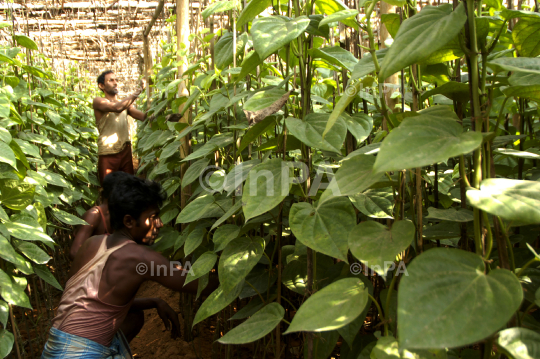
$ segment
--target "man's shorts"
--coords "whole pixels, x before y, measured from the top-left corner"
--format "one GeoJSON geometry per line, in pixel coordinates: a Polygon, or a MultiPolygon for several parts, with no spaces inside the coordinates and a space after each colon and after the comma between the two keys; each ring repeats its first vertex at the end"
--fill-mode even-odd
{"type": "Polygon", "coordinates": [[[42,354],[41,359],[79,358],[90,359],[128,359],[132,357],[128,342],[120,330],[115,335],[110,346],[106,347],[89,339],[66,333],[56,328],[51,327],[48,339],[46,343],[42,354]]]}
{"type": "Polygon", "coordinates": [[[132,155],[131,143],[126,143],[123,150],[119,153],[108,155],[98,155],[98,175],[101,186],[106,175],[113,172],[120,171],[128,173],[133,175],[134,171],[132,155]]]}

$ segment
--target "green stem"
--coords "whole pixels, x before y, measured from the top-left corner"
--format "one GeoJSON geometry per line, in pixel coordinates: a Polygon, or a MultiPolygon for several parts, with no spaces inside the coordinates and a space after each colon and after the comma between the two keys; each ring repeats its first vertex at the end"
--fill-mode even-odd
{"type": "Polygon", "coordinates": [[[385,332],[385,336],[388,336],[388,323],[387,323],[382,310],[379,304],[375,298],[370,294],[368,293],[369,298],[372,300],[376,307],[379,315],[384,324],[385,332]]]}
{"type": "Polygon", "coordinates": [[[537,261],[539,260],[535,257],[529,261],[521,268],[520,269],[518,273],[517,272],[517,277],[520,277],[523,272],[532,264],[537,261]]]}
{"type": "Polygon", "coordinates": [[[513,273],[515,273],[516,268],[515,267],[515,262],[512,243],[511,243],[506,230],[506,225],[505,227],[502,220],[500,217],[496,216],[496,217],[499,222],[500,228],[507,244],[507,247],[510,253],[511,268],[513,273]]]}
{"type": "Polygon", "coordinates": [[[486,253],[484,259],[489,260],[493,245],[493,238],[491,228],[488,217],[487,213],[484,211],[482,211],[483,221],[485,223],[487,231],[486,241],[485,250],[486,253]]]}

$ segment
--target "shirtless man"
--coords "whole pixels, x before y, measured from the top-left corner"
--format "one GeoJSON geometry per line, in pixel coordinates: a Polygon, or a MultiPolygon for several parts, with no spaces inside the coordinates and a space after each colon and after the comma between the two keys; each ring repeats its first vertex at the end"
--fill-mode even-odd
{"type": "Polygon", "coordinates": [[[131,117],[141,121],[146,120],[146,114],[136,108],[133,104],[144,89],[144,85],[133,93],[129,95],[123,100],[118,100],[118,83],[115,75],[113,71],[109,70],[102,73],[97,80],[98,86],[103,92],[106,97],[96,97],[93,101],[93,107],[99,134],[98,141],[98,178],[102,185],[105,176],[111,172],[120,171],[126,172],[130,174],[134,174],[130,133],[131,117]]]}
{"type": "MultiPolygon", "coordinates": [[[[163,191],[158,183],[129,176],[118,180],[109,198],[110,220],[113,233],[109,235],[94,236],[86,240],[76,255],[70,272],[70,276],[63,294],[42,355],[43,359],[58,358],[111,358],[118,359],[131,358],[127,338],[118,330],[130,309],[144,309],[149,304],[147,300],[134,298],[142,282],[149,280],[157,282],[172,290],[196,293],[198,284],[197,280],[184,285],[187,273],[180,268],[174,267],[165,257],[149,248],[163,225],[159,219],[159,208],[164,198],[163,191]],[[167,272],[153,276],[152,265],[156,268],[167,268],[167,272]]],[[[217,281],[211,281],[203,293],[208,294],[217,287],[217,281]]],[[[170,318],[174,331],[180,326],[175,312],[170,318]]]]}

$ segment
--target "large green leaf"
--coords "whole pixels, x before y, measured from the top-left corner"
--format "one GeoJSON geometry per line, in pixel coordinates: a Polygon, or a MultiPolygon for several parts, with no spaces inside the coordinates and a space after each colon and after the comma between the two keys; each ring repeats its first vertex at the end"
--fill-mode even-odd
{"type": "MultiPolygon", "coordinates": [[[[348,6],[344,4],[341,0],[317,0],[315,3],[320,12],[329,15],[345,10],[349,10],[348,6]]],[[[358,31],[359,28],[357,22],[353,19],[341,19],[341,22],[350,27],[358,31]]]]}
{"type": "Polygon", "coordinates": [[[388,14],[381,14],[381,20],[382,22],[385,26],[389,34],[394,38],[396,37],[398,31],[401,24],[400,14],[390,13],[388,14]]]}
{"type": "Polygon", "coordinates": [[[251,0],[244,8],[240,14],[237,20],[237,28],[241,28],[253,19],[267,8],[272,5],[272,0],[251,0]]]}
{"type": "Polygon", "coordinates": [[[358,142],[362,142],[368,137],[371,132],[373,128],[373,121],[372,117],[362,113],[358,113],[351,116],[347,114],[343,114],[341,116],[344,120],[347,126],[347,128],[356,139],[358,142]]]}
{"type": "Polygon", "coordinates": [[[5,301],[1,300],[0,301],[0,322],[5,328],[7,323],[7,322],[9,315],[9,306],[5,301]]]}
{"type": "Polygon", "coordinates": [[[270,106],[286,94],[286,90],[280,89],[275,88],[273,89],[258,92],[248,99],[245,103],[243,109],[249,111],[257,111],[266,108],[270,106]]]}
{"type": "Polygon", "coordinates": [[[511,328],[501,331],[497,340],[497,345],[501,348],[514,359],[529,359],[540,358],[540,334],[529,329],[515,327],[517,328],[511,328]]]}
{"type": "MultiPolygon", "coordinates": [[[[336,172],[334,180],[340,195],[345,196],[358,194],[368,188],[379,180],[380,176],[373,173],[372,169],[375,162],[375,157],[370,155],[357,155],[343,160],[342,164],[339,170],[336,172]]],[[[327,191],[332,190],[332,185],[327,190],[327,191]]]]}
{"type": "Polygon", "coordinates": [[[243,279],[234,289],[226,293],[223,290],[221,286],[216,289],[202,304],[197,312],[193,321],[193,326],[212,315],[217,313],[231,303],[240,293],[244,284],[243,279]]]}
{"type": "Polygon", "coordinates": [[[447,359],[447,353],[445,349],[415,350],[410,351],[406,349],[400,350],[398,342],[393,336],[387,336],[383,337],[380,337],[377,342],[370,355],[370,359],[447,359]]]}
{"type": "Polygon", "coordinates": [[[241,228],[235,225],[231,224],[226,224],[216,229],[213,237],[214,247],[214,252],[218,252],[224,249],[229,243],[231,241],[237,238],[240,232],[241,228]]]}
{"type": "Polygon", "coordinates": [[[271,16],[269,17],[259,18],[253,22],[251,29],[251,33],[253,40],[253,44],[254,48],[259,55],[261,59],[265,59],[270,55],[302,34],[306,29],[310,22],[309,18],[302,16],[289,20],[283,17],[271,16]]]}
{"type": "Polygon", "coordinates": [[[477,132],[463,132],[462,126],[456,121],[457,117],[453,112],[451,116],[430,111],[416,116],[407,118],[384,139],[374,165],[374,171],[378,172],[398,170],[424,166],[439,162],[445,161],[449,158],[472,152],[482,143],[482,135],[477,132]]]}
{"type": "Polygon", "coordinates": [[[62,286],[59,284],[57,280],[46,265],[33,265],[33,268],[36,274],[43,280],[54,287],[59,290],[63,290],[62,286]]]}
{"type": "Polygon", "coordinates": [[[38,221],[32,218],[26,217],[19,217],[18,219],[11,222],[4,223],[9,232],[12,236],[23,240],[32,241],[39,241],[44,243],[50,246],[54,244],[54,242],[51,237],[44,233],[42,228],[38,221]]]}
{"type": "Polygon", "coordinates": [[[0,329],[0,358],[4,358],[8,356],[12,349],[14,341],[14,337],[12,333],[11,333],[5,329],[0,329]]]}
{"type": "Polygon", "coordinates": [[[423,253],[414,259],[407,269],[408,274],[401,278],[398,294],[398,335],[400,347],[412,349],[429,349],[465,346],[480,341],[503,327],[514,314],[522,302],[523,294],[519,281],[512,272],[501,269],[493,269],[486,276],[484,262],[480,256],[459,249],[435,248],[423,253]]]}
{"type": "MultiPolygon", "coordinates": [[[[233,33],[228,32],[216,43],[214,51],[215,51],[215,64],[218,69],[223,69],[230,65],[233,61],[233,33]]],[[[237,36],[236,42],[236,55],[243,53],[244,46],[245,46],[248,40],[247,32],[242,34],[243,35],[237,36]]]]}
{"type": "Polygon", "coordinates": [[[227,333],[221,338],[218,341],[223,344],[239,344],[250,343],[263,337],[273,330],[281,321],[284,317],[285,311],[281,305],[277,303],[271,303],[261,309],[247,320],[227,333]]]}
{"type": "Polygon", "coordinates": [[[217,260],[217,255],[213,252],[205,252],[198,258],[191,268],[193,275],[187,275],[184,285],[205,275],[211,271],[215,264],[217,260]]]}
{"type": "Polygon", "coordinates": [[[468,222],[474,220],[473,212],[469,210],[465,209],[458,210],[455,208],[443,209],[439,209],[432,207],[428,207],[428,216],[425,218],[431,219],[435,219],[454,222],[468,222]]]}
{"type": "MultiPolygon", "coordinates": [[[[265,119],[251,127],[242,138],[238,152],[242,152],[248,145],[252,143],[262,134],[273,128],[276,124],[276,116],[269,116],[265,118],[265,119]]],[[[272,91],[264,91],[267,96],[271,96],[270,93],[272,91]]],[[[255,95],[246,102],[246,104],[252,99],[260,93],[258,93],[255,95]]],[[[282,95],[276,98],[278,101],[284,93],[282,95]]],[[[269,102],[268,106],[272,104],[273,102],[269,102]]],[[[253,104],[254,106],[259,104],[253,104]]]]}
{"type": "Polygon", "coordinates": [[[261,163],[251,169],[244,185],[242,201],[243,211],[246,221],[251,218],[258,216],[276,207],[289,193],[292,183],[292,168],[278,157],[261,163]]]}
{"type": "Polygon", "coordinates": [[[216,207],[216,198],[210,194],[206,194],[197,198],[191,202],[182,210],[177,218],[176,223],[189,223],[201,218],[202,218],[214,208],[216,207]]]}
{"type": "Polygon", "coordinates": [[[199,178],[199,176],[203,173],[204,169],[209,166],[208,165],[211,159],[203,158],[202,158],[189,166],[182,179],[182,187],[186,187],[187,186],[199,178]]]}
{"type": "Polygon", "coordinates": [[[222,1],[217,1],[213,3],[204,9],[201,14],[203,15],[203,19],[205,20],[210,16],[215,13],[218,13],[230,10],[235,8],[235,1],[228,1],[220,0],[222,1]]]}
{"type": "Polygon", "coordinates": [[[14,38],[17,43],[22,46],[29,49],[34,50],[38,50],[37,44],[30,38],[24,35],[14,35],[14,38]]]}
{"type": "Polygon", "coordinates": [[[239,75],[238,76],[237,81],[243,79],[241,80],[245,79],[245,77],[249,75],[249,73],[253,71],[262,63],[264,59],[261,60],[260,56],[259,55],[256,51],[252,51],[245,56],[243,61],[241,65],[241,71],[239,75]]]}
{"type": "Polygon", "coordinates": [[[239,188],[246,179],[250,170],[261,162],[259,159],[255,159],[246,161],[236,165],[232,169],[227,175],[225,179],[224,189],[228,194],[239,188]]]}
{"type": "Polygon", "coordinates": [[[256,237],[253,240],[248,237],[241,237],[231,241],[224,250],[219,260],[218,269],[219,278],[222,290],[226,293],[232,290],[241,282],[243,282],[247,275],[259,261],[263,254],[265,246],[264,238],[256,237]]]}
{"type": "Polygon", "coordinates": [[[350,233],[348,237],[348,241],[351,253],[363,263],[382,276],[385,276],[388,270],[394,269],[392,265],[396,259],[396,255],[406,249],[414,239],[415,235],[415,227],[413,223],[407,220],[395,221],[390,230],[385,226],[375,221],[369,221],[360,223],[350,233]]]}
{"type": "Polygon", "coordinates": [[[286,124],[289,131],[302,142],[312,147],[328,151],[340,153],[347,131],[347,126],[343,118],[339,117],[327,135],[323,139],[323,132],[324,132],[329,118],[329,114],[319,113],[313,113],[306,116],[304,121],[292,117],[286,118],[286,124]]]}
{"type": "Polygon", "coordinates": [[[512,71],[528,73],[535,74],[540,74],[540,58],[506,57],[501,57],[490,61],[486,63],[495,73],[506,71],[512,71]]]}
{"type": "Polygon", "coordinates": [[[530,99],[536,101],[540,101],[540,84],[535,85],[513,86],[501,88],[502,92],[508,97],[520,97],[526,99],[530,99]]]}
{"type": "Polygon", "coordinates": [[[540,39],[537,34],[540,30],[540,18],[535,18],[531,17],[529,18],[524,18],[519,20],[512,30],[512,37],[516,48],[520,56],[527,57],[535,57],[540,55],[540,39]]]}
{"type": "Polygon", "coordinates": [[[205,229],[201,227],[198,227],[194,229],[187,235],[185,242],[184,248],[184,252],[186,256],[190,254],[196,250],[201,244],[203,240],[206,233],[205,229]]]}
{"type": "Polygon", "coordinates": [[[358,10],[352,9],[347,9],[349,10],[344,10],[338,11],[326,17],[320,22],[319,26],[330,24],[330,23],[344,20],[349,19],[353,20],[355,16],[359,13],[358,10]]]}
{"type": "Polygon", "coordinates": [[[9,262],[14,263],[14,264],[18,262],[17,258],[17,254],[13,248],[9,240],[3,236],[1,234],[0,236],[0,257],[9,262]]]}
{"type": "Polygon", "coordinates": [[[29,299],[24,290],[26,286],[21,286],[16,282],[11,280],[11,279],[5,272],[0,269],[0,294],[5,301],[10,304],[26,308],[32,309],[29,299]]]}
{"type": "Polygon", "coordinates": [[[13,168],[17,169],[16,159],[15,154],[8,144],[4,143],[5,142],[0,142],[0,162],[6,163],[13,167],[13,168]]]}
{"type": "Polygon", "coordinates": [[[37,173],[43,177],[48,183],[56,186],[68,188],[70,187],[68,183],[61,175],[44,170],[38,170],[37,173]]]}
{"type": "Polygon", "coordinates": [[[480,185],[480,190],[472,188],[468,188],[466,193],[468,202],[474,207],[478,208],[488,213],[499,216],[509,221],[514,221],[527,224],[540,223],[540,183],[535,181],[516,180],[500,178],[484,179],[480,185]]]}
{"type": "Polygon", "coordinates": [[[314,207],[310,204],[305,202],[295,203],[291,208],[289,216],[289,221],[292,231],[299,241],[305,245],[321,253],[347,261],[347,254],[348,250],[347,239],[348,234],[354,227],[356,223],[356,215],[350,201],[345,197],[334,197],[314,207]]]}
{"type": "Polygon", "coordinates": [[[204,157],[209,154],[213,152],[219,148],[222,148],[230,144],[234,141],[233,134],[231,133],[226,133],[220,134],[214,136],[207,142],[201,147],[182,160],[182,162],[186,162],[192,160],[204,157]]]}
{"type": "Polygon", "coordinates": [[[87,222],[74,215],[61,210],[56,208],[51,208],[53,214],[57,219],[63,223],[70,225],[89,225],[87,222]]]}
{"type": "Polygon", "coordinates": [[[1,198],[2,204],[9,208],[16,210],[21,210],[25,208],[33,202],[35,191],[35,186],[17,181],[18,180],[0,180],[0,184],[1,198]]]}
{"type": "Polygon", "coordinates": [[[441,94],[450,99],[457,101],[464,102],[468,102],[470,98],[469,91],[469,85],[464,83],[451,81],[435,88],[431,90],[424,92],[421,97],[421,101],[424,101],[428,98],[432,96],[437,94],[441,94]]]}
{"type": "Polygon", "coordinates": [[[463,27],[467,18],[464,5],[460,4],[453,12],[451,4],[445,4],[437,7],[426,6],[417,14],[406,20],[401,25],[395,39],[389,50],[384,62],[382,63],[379,78],[384,80],[405,67],[429,57],[433,53],[445,45],[457,36],[463,27]]]}
{"type": "Polygon", "coordinates": [[[16,245],[17,249],[21,251],[24,255],[35,263],[40,264],[45,264],[49,261],[51,257],[44,251],[36,245],[32,243],[24,241],[19,241],[16,245]]]}
{"type": "Polygon", "coordinates": [[[393,212],[394,200],[392,191],[388,188],[384,189],[369,189],[363,193],[359,193],[350,197],[351,201],[356,208],[365,215],[372,218],[393,218],[393,212]]]}
{"type": "Polygon", "coordinates": [[[285,334],[300,331],[311,331],[320,332],[338,329],[350,323],[360,315],[368,301],[368,290],[362,280],[355,278],[344,278],[325,287],[308,298],[298,310],[285,334]]]}
{"type": "Polygon", "coordinates": [[[332,47],[327,47],[319,49],[312,49],[308,51],[310,55],[314,58],[321,58],[325,60],[331,64],[344,68],[352,72],[358,62],[352,53],[338,46],[332,47]]]}

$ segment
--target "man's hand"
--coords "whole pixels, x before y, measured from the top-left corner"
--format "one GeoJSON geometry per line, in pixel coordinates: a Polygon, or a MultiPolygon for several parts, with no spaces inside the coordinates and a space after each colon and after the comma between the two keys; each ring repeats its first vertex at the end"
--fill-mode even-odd
{"type": "Polygon", "coordinates": [[[171,338],[175,339],[180,336],[180,324],[178,318],[178,314],[162,299],[158,298],[156,307],[158,314],[162,320],[165,325],[166,330],[171,330],[171,338]]]}

